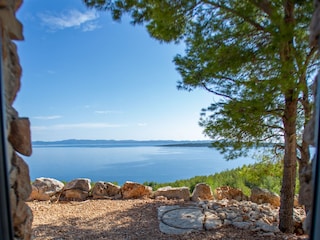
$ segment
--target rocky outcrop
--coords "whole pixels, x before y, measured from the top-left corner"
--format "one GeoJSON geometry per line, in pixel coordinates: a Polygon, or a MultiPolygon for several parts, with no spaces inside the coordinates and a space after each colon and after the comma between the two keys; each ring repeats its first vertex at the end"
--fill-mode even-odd
{"type": "Polygon", "coordinates": [[[120,186],[118,186],[109,182],[104,182],[100,181],[96,183],[95,184],[92,190],[92,195],[93,199],[117,199],[121,198],[121,190],[120,186]]]}
{"type": "Polygon", "coordinates": [[[75,179],[71,181],[66,184],[63,192],[61,197],[65,200],[70,200],[81,201],[85,200],[89,197],[89,193],[91,188],[90,182],[91,184],[91,180],[86,178],[78,178],[80,179],[75,179]]]}
{"type": "Polygon", "coordinates": [[[122,186],[121,191],[123,200],[124,199],[130,199],[146,197],[150,197],[152,194],[152,188],[148,186],[145,186],[141,184],[133,182],[128,181],[122,186]]]}
{"type": "Polygon", "coordinates": [[[157,197],[162,196],[168,199],[182,199],[186,201],[189,201],[190,199],[190,192],[188,187],[178,187],[174,188],[170,186],[168,186],[166,187],[160,188],[156,191],[154,193],[154,197],[157,197]]]}
{"type": "Polygon", "coordinates": [[[216,189],[215,190],[215,195],[216,199],[220,200],[225,199],[231,200],[233,199],[239,201],[248,200],[248,197],[244,194],[243,193],[240,189],[234,188],[227,186],[223,186],[216,189]]]}
{"type": "Polygon", "coordinates": [[[208,200],[212,200],[214,199],[211,187],[207,184],[203,183],[200,183],[196,185],[194,190],[191,196],[191,200],[194,201],[208,200]]]}
{"type": "Polygon", "coordinates": [[[61,193],[64,187],[64,185],[62,182],[52,178],[37,178],[32,184],[32,190],[31,194],[28,199],[29,201],[34,200],[36,200],[43,201],[56,199],[57,195],[61,193]]]}
{"type": "Polygon", "coordinates": [[[273,193],[266,189],[262,189],[257,187],[254,187],[253,189],[252,187],[250,199],[251,201],[259,204],[268,203],[276,207],[279,207],[280,205],[280,198],[278,194],[273,193]]]}

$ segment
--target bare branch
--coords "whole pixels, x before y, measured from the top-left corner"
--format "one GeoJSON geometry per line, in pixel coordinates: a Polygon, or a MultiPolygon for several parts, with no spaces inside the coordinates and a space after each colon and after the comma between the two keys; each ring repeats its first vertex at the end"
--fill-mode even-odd
{"type": "Polygon", "coordinates": [[[284,109],[280,108],[276,108],[278,109],[266,110],[265,111],[266,113],[273,116],[282,116],[283,114],[284,109]]]}
{"type": "Polygon", "coordinates": [[[227,98],[231,100],[233,100],[233,98],[228,95],[221,93],[215,91],[207,87],[205,83],[202,82],[201,85],[208,91],[216,95],[227,98]]]}
{"type": "Polygon", "coordinates": [[[314,55],[318,54],[317,52],[317,48],[315,47],[313,47],[309,50],[311,51],[307,54],[306,59],[304,63],[304,65],[305,69],[308,65],[309,67],[310,62],[313,60],[314,56],[314,55]]]}
{"type": "Polygon", "coordinates": [[[284,132],[284,128],[283,128],[280,126],[273,125],[263,124],[262,126],[273,129],[281,130],[279,131],[284,132]]]}
{"type": "Polygon", "coordinates": [[[270,17],[271,17],[273,13],[274,15],[274,9],[271,4],[269,0],[251,0],[251,4],[252,2],[253,4],[264,12],[270,17]]]}

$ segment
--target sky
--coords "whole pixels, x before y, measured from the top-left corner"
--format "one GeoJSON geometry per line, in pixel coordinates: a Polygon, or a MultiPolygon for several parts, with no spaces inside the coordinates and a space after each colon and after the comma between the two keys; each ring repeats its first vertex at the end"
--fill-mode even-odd
{"type": "Polygon", "coordinates": [[[162,44],[156,40],[151,38],[143,26],[134,26],[129,23],[130,19],[126,17],[120,22],[114,22],[109,13],[90,10],[79,0],[29,0],[24,2],[17,13],[17,17],[24,26],[24,41],[16,42],[23,71],[20,90],[14,104],[21,117],[29,117],[31,124],[32,140],[52,141],[65,139],[166,140],[198,140],[209,139],[204,136],[202,128],[198,125],[201,109],[209,106],[213,99],[213,95],[201,89],[190,92],[177,90],[177,81],[182,80],[172,61],[175,55],[184,53],[183,44],[162,44]]]}

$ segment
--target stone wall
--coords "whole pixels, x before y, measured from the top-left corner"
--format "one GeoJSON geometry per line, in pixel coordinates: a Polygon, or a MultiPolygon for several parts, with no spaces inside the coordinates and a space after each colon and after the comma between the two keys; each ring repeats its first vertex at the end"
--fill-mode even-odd
{"type": "Polygon", "coordinates": [[[31,191],[29,172],[28,166],[24,161],[17,153],[28,156],[31,155],[30,125],[28,118],[20,118],[17,112],[12,105],[20,88],[20,82],[22,69],[19,62],[19,58],[17,52],[17,48],[13,40],[23,40],[22,25],[16,18],[15,14],[22,4],[22,0],[0,0],[0,29],[2,44],[2,74],[4,83],[5,91],[7,135],[8,139],[7,145],[7,152],[9,163],[10,174],[9,178],[10,188],[10,200],[15,239],[31,239],[32,212],[25,202],[29,196],[31,191]]]}
{"type": "MultiPolygon", "coordinates": [[[[312,163],[311,163],[303,169],[301,173],[301,179],[299,197],[299,202],[305,206],[307,210],[307,218],[304,224],[304,228],[307,233],[310,233],[311,228],[312,202],[313,197],[312,174],[312,163]]],[[[309,40],[310,46],[316,48],[319,52],[320,42],[320,0],[314,0],[314,8],[315,8],[310,25],[310,33],[309,40]]],[[[305,129],[304,136],[305,141],[310,145],[315,146],[315,110],[312,116],[305,129]]],[[[317,81],[318,76],[316,76],[314,80],[313,86],[313,90],[314,102],[316,102],[317,91],[316,92],[318,82],[317,81]]]]}

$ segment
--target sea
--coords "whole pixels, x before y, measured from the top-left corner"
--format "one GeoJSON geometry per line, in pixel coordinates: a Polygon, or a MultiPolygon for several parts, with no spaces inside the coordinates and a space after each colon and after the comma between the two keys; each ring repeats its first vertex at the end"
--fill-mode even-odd
{"type": "Polygon", "coordinates": [[[55,178],[61,181],[70,181],[77,178],[88,178],[95,182],[99,181],[114,182],[121,185],[128,181],[139,182],[137,183],[152,182],[164,183],[183,179],[187,179],[196,176],[202,176],[209,175],[226,170],[236,168],[247,164],[251,164],[256,161],[250,157],[244,157],[229,161],[226,161],[223,156],[214,148],[203,146],[170,146],[162,145],[158,146],[138,144],[113,145],[93,144],[88,145],[84,144],[76,145],[65,144],[49,145],[33,145],[33,154],[29,157],[23,157],[29,166],[31,180],[41,177],[55,178]]]}

